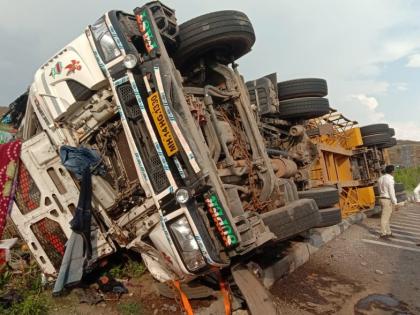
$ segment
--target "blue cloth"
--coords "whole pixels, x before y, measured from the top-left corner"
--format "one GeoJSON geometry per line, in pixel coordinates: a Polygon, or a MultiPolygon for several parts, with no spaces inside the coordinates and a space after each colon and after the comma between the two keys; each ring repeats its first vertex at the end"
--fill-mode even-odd
{"type": "Polygon", "coordinates": [[[79,282],[82,278],[84,272],[89,265],[92,255],[91,232],[92,206],[91,207],[92,191],[92,187],[91,174],[105,175],[105,169],[100,156],[97,152],[88,148],[79,147],[63,146],[60,149],[60,156],[62,163],[66,169],[73,173],[80,181],[81,189],[78,204],[73,219],[69,222],[73,232],[67,243],[65,252],[53,292],[53,296],[61,293],[64,287],[79,282]]]}
{"type": "Polygon", "coordinates": [[[66,249],[64,255],[57,278],[54,285],[53,294],[55,296],[59,295],[65,287],[70,285],[79,283],[83,277],[84,269],[86,262],[86,257],[84,249],[84,243],[85,241],[82,235],[74,232],[73,231],[66,245],[66,249]]]}
{"type": "Polygon", "coordinates": [[[106,170],[104,166],[101,162],[101,157],[97,151],[88,148],[82,147],[78,148],[64,145],[60,149],[60,156],[62,163],[66,168],[75,175],[77,179],[81,180],[85,169],[89,168],[91,173],[95,175],[99,175],[103,176],[106,174],[106,170]]]}

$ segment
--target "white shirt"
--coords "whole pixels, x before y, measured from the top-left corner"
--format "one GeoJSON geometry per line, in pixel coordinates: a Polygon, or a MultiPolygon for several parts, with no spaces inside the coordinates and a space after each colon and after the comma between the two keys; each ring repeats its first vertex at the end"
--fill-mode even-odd
{"type": "Polygon", "coordinates": [[[394,180],[393,176],[389,174],[383,174],[378,180],[378,186],[380,194],[380,198],[381,197],[387,198],[391,200],[392,204],[397,204],[397,200],[395,195],[394,180]]]}

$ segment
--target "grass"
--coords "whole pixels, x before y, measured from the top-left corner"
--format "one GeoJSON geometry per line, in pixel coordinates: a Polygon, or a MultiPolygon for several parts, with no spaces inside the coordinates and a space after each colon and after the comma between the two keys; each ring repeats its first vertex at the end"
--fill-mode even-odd
{"type": "Polygon", "coordinates": [[[142,275],[143,275],[146,270],[146,268],[142,262],[132,260],[128,260],[126,263],[112,267],[109,271],[110,275],[114,277],[115,278],[123,278],[125,277],[138,278],[142,275]]]}
{"type": "Polygon", "coordinates": [[[141,306],[138,304],[133,302],[130,302],[126,303],[122,303],[117,306],[118,311],[122,314],[120,315],[138,315],[143,314],[143,312],[141,306]]]}
{"type": "Polygon", "coordinates": [[[44,315],[48,313],[49,305],[46,297],[39,294],[28,294],[23,300],[22,302],[14,304],[11,308],[4,310],[4,314],[15,315],[44,315]]]}
{"type": "Polygon", "coordinates": [[[48,313],[49,304],[45,296],[41,294],[43,290],[40,270],[36,264],[31,264],[28,268],[24,270],[22,274],[14,274],[6,269],[1,272],[0,277],[0,294],[3,295],[12,292],[21,297],[21,298],[13,303],[12,306],[6,309],[0,307],[0,314],[17,315],[43,315],[48,313]]]}
{"type": "MultiPolygon", "coordinates": [[[[18,296],[20,296],[20,300],[15,300],[14,304],[10,307],[5,309],[0,306],[0,315],[41,315],[48,314],[50,308],[54,307],[54,302],[47,297],[51,294],[43,289],[41,275],[41,270],[33,260],[32,263],[24,269],[21,273],[17,274],[8,269],[6,266],[0,270],[0,296],[13,292],[18,296]]],[[[139,278],[145,273],[146,269],[145,265],[138,259],[132,259],[127,255],[123,255],[118,264],[107,271],[115,278],[122,278],[126,277],[135,278],[139,278]]],[[[139,303],[126,302],[118,305],[118,311],[123,315],[131,315],[144,314],[144,310],[139,303]]]]}

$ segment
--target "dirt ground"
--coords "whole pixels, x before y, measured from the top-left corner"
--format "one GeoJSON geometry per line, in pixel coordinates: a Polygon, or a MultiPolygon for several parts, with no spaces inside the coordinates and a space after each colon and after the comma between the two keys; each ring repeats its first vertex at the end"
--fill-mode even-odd
{"type": "Polygon", "coordinates": [[[391,222],[391,228],[395,237],[385,241],[378,238],[378,232],[380,224],[380,218],[369,218],[358,224],[352,226],[337,238],[316,253],[309,262],[287,277],[277,282],[272,289],[272,293],[277,297],[281,306],[282,314],[347,314],[420,314],[420,247],[416,245],[420,242],[420,206],[411,204],[394,213],[391,222]]]}
{"type": "MultiPolygon", "coordinates": [[[[139,278],[123,282],[130,293],[124,294],[119,297],[115,295],[107,295],[104,301],[94,305],[90,305],[86,303],[81,303],[81,296],[85,296],[82,289],[73,289],[69,294],[62,297],[52,297],[48,293],[50,303],[49,314],[54,315],[65,315],[63,314],[81,315],[165,315],[170,313],[175,315],[182,314],[180,304],[176,300],[163,297],[158,294],[155,288],[153,279],[149,273],[146,273],[139,278]]],[[[192,309],[198,309],[208,306],[211,302],[210,300],[191,300],[192,309]]]]}

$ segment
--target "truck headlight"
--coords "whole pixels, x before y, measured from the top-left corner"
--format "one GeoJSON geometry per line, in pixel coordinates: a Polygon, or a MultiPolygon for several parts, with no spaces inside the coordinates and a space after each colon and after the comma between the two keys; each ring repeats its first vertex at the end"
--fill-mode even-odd
{"type": "Polygon", "coordinates": [[[131,54],[127,54],[124,58],[123,62],[125,67],[128,69],[133,69],[137,64],[137,57],[135,55],[131,54]]]}
{"type": "Polygon", "coordinates": [[[181,188],[176,191],[175,196],[176,201],[180,204],[184,204],[188,202],[189,198],[190,198],[188,190],[184,189],[185,188],[181,188]]]}
{"type": "Polygon", "coordinates": [[[197,243],[187,219],[185,216],[183,216],[169,225],[170,229],[175,239],[181,250],[181,255],[185,264],[190,271],[194,271],[204,267],[206,263],[197,243]]]}
{"type": "Polygon", "coordinates": [[[92,33],[95,39],[99,44],[101,48],[103,55],[105,63],[106,63],[117,57],[121,55],[121,52],[117,46],[106,24],[104,17],[96,21],[91,27],[92,33]]]}

